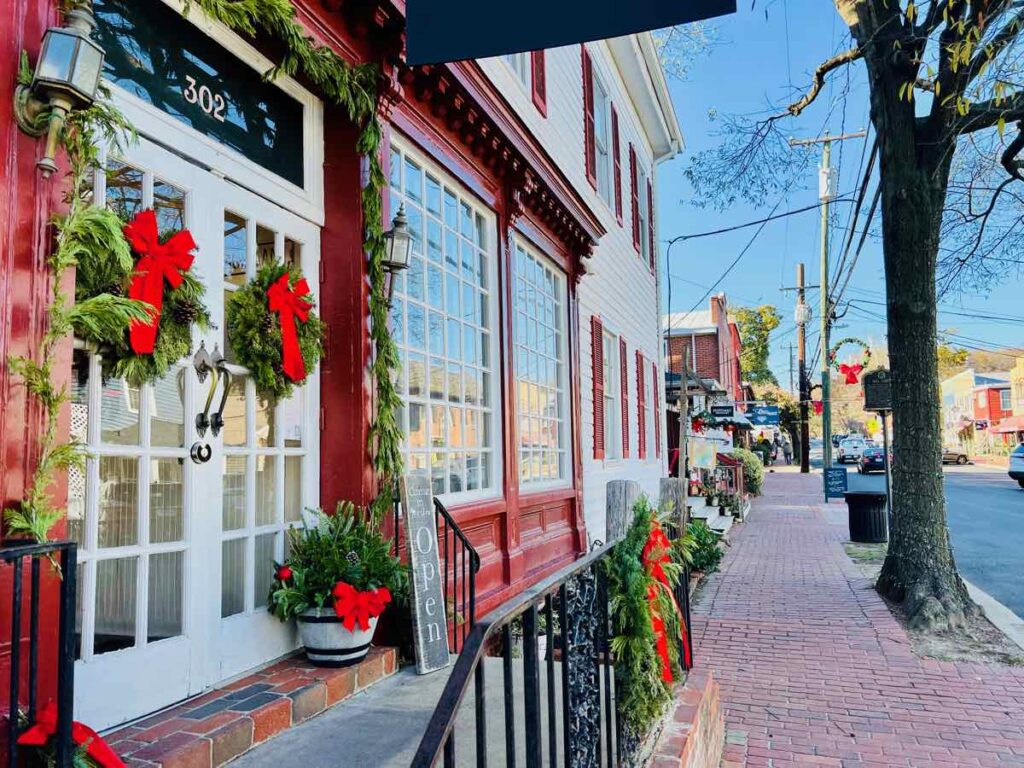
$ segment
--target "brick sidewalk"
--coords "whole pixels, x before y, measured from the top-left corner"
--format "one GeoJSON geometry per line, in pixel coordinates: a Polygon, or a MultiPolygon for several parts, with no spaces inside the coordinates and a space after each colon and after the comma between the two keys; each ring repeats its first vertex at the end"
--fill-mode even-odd
{"type": "Polygon", "coordinates": [[[959,766],[1024,766],[1024,668],[923,660],[912,654],[906,634],[842,548],[847,536],[844,504],[820,504],[820,475],[768,474],[765,496],[757,501],[746,525],[736,529],[721,571],[707,582],[693,611],[697,665],[709,667],[721,683],[727,733],[724,766],[959,766]]]}

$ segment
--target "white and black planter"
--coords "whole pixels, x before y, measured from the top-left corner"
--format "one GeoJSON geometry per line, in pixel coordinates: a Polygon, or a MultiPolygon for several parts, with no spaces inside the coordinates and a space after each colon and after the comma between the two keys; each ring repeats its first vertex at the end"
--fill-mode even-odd
{"type": "Polygon", "coordinates": [[[323,667],[343,667],[358,663],[367,656],[379,617],[369,618],[369,628],[363,632],[357,624],[353,631],[347,630],[333,609],[308,609],[297,617],[299,632],[308,659],[313,665],[323,667]]]}

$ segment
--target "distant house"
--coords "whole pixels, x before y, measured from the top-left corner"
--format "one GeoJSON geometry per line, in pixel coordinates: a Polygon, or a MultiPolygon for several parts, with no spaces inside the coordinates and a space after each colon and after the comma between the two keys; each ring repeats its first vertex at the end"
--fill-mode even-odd
{"type": "Polygon", "coordinates": [[[666,350],[667,369],[669,373],[681,374],[684,370],[695,373],[698,377],[716,382],[725,393],[729,402],[742,401],[740,361],[741,344],[738,330],[735,324],[729,321],[726,295],[722,293],[711,297],[708,310],[668,314],[665,318],[664,331],[666,350]]]}
{"type": "Polygon", "coordinates": [[[1008,403],[1001,394],[994,396],[997,408],[993,411],[989,392],[1001,392],[1010,389],[1010,374],[1002,372],[977,373],[971,368],[941,381],[941,405],[944,446],[967,450],[975,450],[979,445],[988,443],[987,431],[994,413],[1001,419],[1008,415],[1002,406],[1008,403]],[[983,411],[978,409],[983,404],[983,411]]]}

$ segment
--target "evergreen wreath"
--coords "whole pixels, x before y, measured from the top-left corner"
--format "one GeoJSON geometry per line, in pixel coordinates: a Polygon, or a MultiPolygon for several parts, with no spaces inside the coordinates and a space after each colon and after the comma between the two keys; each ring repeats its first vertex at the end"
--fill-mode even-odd
{"type": "MultiPolygon", "coordinates": [[[[231,294],[225,306],[225,327],[227,343],[233,351],[237,362],[248,369],[261,399],[272,401],[288,398],[297,383],[285,374],[283,364],[283,343],[280,316],[269,307],[268,290],[285,274],[292,289],[303,279],[299,270],[278,262],[265,264],[259,268],[255,277],[239,290],[231,294]]],[[[311,311],[307,320],[295,322],[299,348],[307,375],[315,368],[322,354],[323,334],[323,322],[311,311]]]]}
{"type": "MultiPolygon", "coordinates": [[[[182,283],[177,287],[163,285],[163,305],[159,318],[155,345],[152,353],[136,353],[130,344],[128,331],[124,331],[115,339],[87,328],[78,334],[80,338],[97,346],[101,351],[104,374],[121,378],[136,386],[160,378],[178,361],[192,353],[192,324],[205,331],[211,327],[210,313],[204,302],[205,287],[189,269],[182,274],[182,283]]],[[[115,233],[106,232],[79,256],[76,277],[76,304],[101,295],[126,296],[135,271],[135,261],[127,240],[119,227],[115,233]]],[[[179,232],[169,230],[160,233],[159,240],[162,245],[179,232]]]]}
{"type": "Polygon", "coordinates": [[[871,358],[871,350],[868,344],[855,337],[845,337],[834,344],[829,351],[829,363],[837,372],[845,376],[847,384],[856,384],[860,373],[869,366],[871,358]],[[838,362],[838,353],[841,348],[849,344],[860,346],[863,351],[861,362],[857,364],[847,364],[838,362]]]}

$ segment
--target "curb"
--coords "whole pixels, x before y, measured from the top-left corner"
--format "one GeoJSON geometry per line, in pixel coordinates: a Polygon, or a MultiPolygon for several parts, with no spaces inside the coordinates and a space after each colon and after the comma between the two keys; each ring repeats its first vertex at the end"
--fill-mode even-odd
{"type": "Polygon", "coordinates": [[[1024,620],[990,595],[965,579],[963,579],[971,598],[982,610],[988,620],[1014,643],[1024,650],[1024,620]]]}

